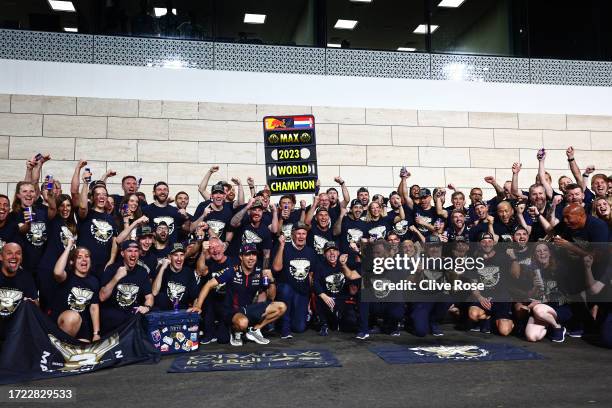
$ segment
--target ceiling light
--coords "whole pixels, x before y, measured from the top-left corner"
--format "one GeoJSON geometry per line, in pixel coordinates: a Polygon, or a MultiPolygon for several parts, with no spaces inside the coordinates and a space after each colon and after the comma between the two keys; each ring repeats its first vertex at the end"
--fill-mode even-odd
{"type": "MultiPolygon", "coordinates": [[[[425,24],[420,24],[413,32],[413,33],[418,34],[427,34],[427,25],[425,24]]],[[[437,25],[430,25],[432,34],[437,30],[439,26],[437,25]]]]}
{"type": "Polygon", "coordinates": [[[342,29],[353,30],[356,26],[358,22],[359,21],[353,20],[348,20],[338,19],[334,27],[336,29],[342,29]]]}
{"type": "MultiPolygon", "coordinates": [[[[167,8],[161,8],[155,7],[154,9],[154,13],[156,17],[160,17],[166,15],[167,13],[167,8]]],[[[172,14],[176,15],[177,13],[176,9],[174,7],[172,10],[172,14]]]]}
{"type": "Polygon", "coordinates": [[[361,3],[370,3],[374,0],[350,0],[350,2],[361,3]]]}
{"type": "Polygon", "coordinates": [[[250,14],[246,13],[244,16],[244,23],[251,24],[263,24],[265,23],[266,15],[262,14],[250,14]]]}
{"type": "Polygon", "coordinates": [[[65,27],[63,28],[65,32],[78,32],[78,29],[75,27],[65,27]]]}
{"type": "Polygon", "coordinates": [[[438,5],[438,7],[449,8],[456,8],[460,6],[464,3],[465,0],[442,0],[438,5]]]}
{"type": "Polygon", "coordinates": [[[398,47],[397,50],[398,51],[411,52],[416,51],[416,48],[408,47],[398,47]]]}
{"type": "Polygon", "coordinates": [[[48,0],[48,2],[51,8],[55,11],[57,11],[76,12],[76,11],[72,2],[68,1],[48,0]]]}
{"type": "Polygon", "coordinates": [[[341,48],[341,44],[337,43],[327,43],[327,47],[330,48],[341,48]]]}

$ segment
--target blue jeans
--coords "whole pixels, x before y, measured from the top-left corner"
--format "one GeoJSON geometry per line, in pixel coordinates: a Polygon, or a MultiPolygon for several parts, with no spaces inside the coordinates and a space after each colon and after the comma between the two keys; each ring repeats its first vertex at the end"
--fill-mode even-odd
{"type": "Polygon", "coordinates": [[[369,320],[371,314],[373,317],[380,316],[383,318],[385,328],[390,332],[395,331],[404,314],[404,307],[405,303],[399,302],[360,302],[359,307],[359,332],[367,332],[369,329],[369,320]]]}
{"type": "Polygon", "coordinates": [[[286,304],[287,309],[281,320],[281,335],[292,332],[299,333],[306,331],[306,322],[308,310],[309,298],[308,294],[303,294],[296,291],[288,284],[283,283],[278,285],[277,291],[278,299],[286,304]]]}
{"type": "Polygon", "coordinates": [[[229,343],[229,329],[224,318],[226,307],[223,300],[214,298],[212,293],[205,301],[203,321],[204,319],[204,334],[206,338],[217,338],[218,343],[225,344],[229,343]]]}
{"type": "Polygon", "coordinates": [[[443,319],[451,304],[446,302],[415,302],[411,304],[411,311],[410,316],[413,323],[414,335],[418,337],[424,337],[431,332],[431,323],[438,323],[443,319]]]}

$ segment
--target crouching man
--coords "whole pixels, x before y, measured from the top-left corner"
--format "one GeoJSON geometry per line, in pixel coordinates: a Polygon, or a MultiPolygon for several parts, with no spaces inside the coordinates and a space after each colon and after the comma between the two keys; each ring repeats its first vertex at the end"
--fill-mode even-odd
{"type": "Polygon", "coordinates": [[[225,319],[228,325],[231,325],[230,334],[230,344],[234,346],[242,346],[242,334],[246,331],[246,338],[259,344],[268,344],[269,340],[262,335],[261,328],[279,319],[286,312],[286,304],[274,300],[276,293],[276,286],[270,269],[261,270],[257,265],[257,247],[253,244],[245,244],[240,249],[240,264],[223,270],[218,277],[210,279],[201,290],[198,298],[193,307],[187,311],[201,313],[204,302],[212,289],[221,284],[226,284],[225,308],[225,319]],[[257,300],[253,303],[255,296],[257,300]]]}

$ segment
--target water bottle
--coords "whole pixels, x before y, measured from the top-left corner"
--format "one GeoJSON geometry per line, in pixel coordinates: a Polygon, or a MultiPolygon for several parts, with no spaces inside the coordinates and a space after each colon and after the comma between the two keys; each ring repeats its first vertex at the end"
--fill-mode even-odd
{"type": "Polygon", "coordinates": [[[86,177],[85,176],[85,181],[88,183],[92,182],[91,181],[91,169],[89,168],[85,168],[85,171],[89,173],[90,173],[90,175],[86,177]]]}

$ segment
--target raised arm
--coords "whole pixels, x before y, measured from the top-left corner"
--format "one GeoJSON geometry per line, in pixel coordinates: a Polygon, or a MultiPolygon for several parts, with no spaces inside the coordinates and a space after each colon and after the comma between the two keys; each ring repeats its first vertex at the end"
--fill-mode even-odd
{"type": "Polygon", "coordinates": [[[202,180],[199,185],[198,190],[200,194],[203,198],[204,200],[208,200],[210,199],[210,195],[207,190],[207,188],[211,175],[219,170],[219,166],[215,165],[210,168],[204,176],[202,180]]]}
{"type": "Polygon", "coordinates": [[[312,224],[312,219],[317,208],[319,203],[319,197],[320,196],[317,195],[313,196],[313,203],[307,212],[304,218],[304,223],[309,226],[312,224]]]}
{"type": "Polygon", "coordinates": [[[512,175],[511,188],[511,192],[515,197],[519,198],[523,196],[519,189],[518,175],[521,169],[522,165],[521,163],[515,162],[512,166],[512,175]]]}
{"type": "Polygon", "coordinates": [[[414,208],[414,203],[410,195],[409,188],[407,184],[407,180],[411,174],[406,170],[402,168],[400,172],[400,176],[401,180],[398,189],[398,193],[399,193],[403,203],[406,204],[412,211],[414,208]]]}
{"type": "Polygon", "coordinates": [[[152,290],[153,296],[157,296],[158,295],[161,288],[162,283],[163,279],[163,276],[170,264],[170,259],[166,257],[161,260],[161,264],[155,279],[152,285],[152,290]]]}
{"type": "Polygon", "coordinates": [[[244,217],[247,212],[251,207],[254,203],[256,199],[255,198],[251,198],[245,207],[236,213],[232,218],[230,222],[231,226],[235,228],[238,228],[241,224],[244,217]]]}
{"type": "Polygon", "coordinates": [[[280,234],[282,235],[277,239],[279,244],[272,264],[272,270],[277,273],[279,273],[283,268],[283,257],[285,244],[286,239],[284,235],[280,234]]]}
{"type": "Polygon", "coordinates": [[[348,210],[343,206],[341,206],[340,209],[340,214],[333,227],[333,235],[338,237],[341,233],[342,225],[343,220],[346,215],[348,210]]]}
{"type": "Polygon", "coordinates": [[[83,173],[82,182],[83,180],[82,187],[79,199],[79,208],[78,210],[79,214],[79,218],[82,219],[86,218],[89,210],[88,206],[88,202],[89,184],[86,180],[86,177],[91,177],[91,173],[87,171],[83,173]]]}
{"type": "Polygon", "coordinates": [[[65,281],[67,277],[66,268],[71,249],[74,243],[74,240],[70,238],[68,242],[66,247],[54,266],[53,275],[55,282],[61,283],[65,281]]]}
{"type": "Polygon", "coordinates": [[[497,183],[495,177],[491,176],[484,177],[484,181],[492,186],[496,192],[497,198],[502,201],[505,197],[504,196],[504,191],[502,187],[497,183]]]}
{"type": "Polygon", "coordinates": [[[345,181],[339,176],[334,177],[334,181],[340,185],[342,192],[343,199],[338,203],[342,206],[346,207],[350,201],[350,195],[347,187],[345,181]]]}
{"type": "Polygon", "coordinates": [[[360,279],[361,275],[357,272],[356,271],[349,268],[347,264],[348,256],[347,254],[341,254],[338,260],[341,266],[342,272],[347,279],[352,280],[360,279]]]}
{"type": "Polygon", "coordinates": [[[124,228],[121,232],[116,238],[116,240],[117,244],[121,244],[123,241],[127,240],[130,236],[132,231],[139,226],[148,223],[149,221],[148,217],[147,217],[143,215],[128,226],[124,228]]]}
{"type": "Polygon", "coordinates": [[[544,149],[542,149],[537,153],[538,165],[538,177],[540,182],[544,187],[547,199],[551,199],[553,195],[553,190],[552,186],[548,182],[546,177],[545,166],[545,161],[546,153],[544,149]]]}
{"type": "Polygon", "coordinates": [[[230,180],[234,183],[237,194],[237,198],[233,205],[235,209],[236,208],[241,205],[245,204],[245,198],[243,185],[241,183],[240,179],[234,177],[230,180]]]}
{"type": "Polygon", "coordinates": [[[87,161],[80,159],[75,168],[72,176],[70,192],[71,192],[72,202],[73,206],[78,206],[80,201],[79,197],[80,197],[79,191],[80,183],[80,174],[82,169],[87,165],[87,161]]]}
{"type": "Polygon", "coordinates": [[[567,158],[569,167],[576,182],[579,186],[583,188],[583,192],[586,187],[584,184],[580,170],[580,169],[575,160],[574,153],[574,148],[571,146],[569,146],[566,151],[567,158]]]}

